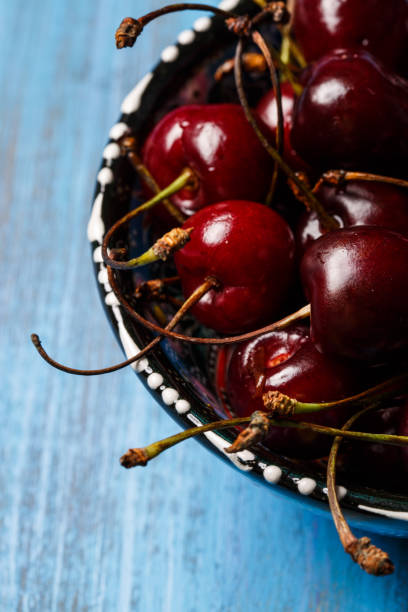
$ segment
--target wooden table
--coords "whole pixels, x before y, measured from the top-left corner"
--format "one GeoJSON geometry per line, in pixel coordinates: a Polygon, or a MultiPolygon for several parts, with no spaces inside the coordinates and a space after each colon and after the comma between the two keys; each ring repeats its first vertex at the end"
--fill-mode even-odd
{"type": "Polygon", "coordinates": [[[198,16],[186,13],[166,17],[143,34],[136,49],[117,52],[113,43],[113,32],[123,16],[143,13],[160,6],[160,1],[69,0],[3,1],[0,6],[1,152],[1,237],[3,270],[1,284],[2,392],[1,396],[0,609],[8,611],[145,611],[149,612],[310,611],[379,611],[407,610],[408,548],[405,541],[375,537],[397,563],[395,575],[378,580],[365,575],[343,553],[332,524],[250,482],[192,440],[176,448],[144,470],[124,471],[117,459],[129,446],[139,446],[174,432],[177,426],[153,401],[130,369],[106,377],[74,378],[50,368],[36,354],[30,342],[30,332],[38,332],[49,351],[63,362],[81,367],[99,367],[123,358],[99,303],[86,236],[86,227],[100,156],[110,128],[117,119],[122,98],[157,59],[160,51],[198,16]]]}

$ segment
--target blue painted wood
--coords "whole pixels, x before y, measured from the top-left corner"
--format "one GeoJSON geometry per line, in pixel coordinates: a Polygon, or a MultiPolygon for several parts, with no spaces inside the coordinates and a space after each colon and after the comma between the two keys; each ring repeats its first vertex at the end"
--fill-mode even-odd
{"type": "Polygon", "coordinates": [[[57,358],[80,367],[106,365],[122,358],[98,301],[85,231],[96,173],[110,126],[116,121],[121,100],[130,87],[154,64],[160,50],[197,16],[185,13],[168,17],[145,32],[135,50],[115,51],[111,35],[123,16],[158,8],[160,0],[131,2],[64,0],[0,2],[1,154],[0,158],[2,278],[0,286],[2,391],[1,398],[0,598],[2,611],[49,611],[70,610],[174,612],[212,611],[363,611],[402,610],[407,608],[408,551],[405,541],[376,536],[374,541],[389,551],[397,566],[395,575],[380,580],[365,576],[343,553],[331,523],[273,495],[229,468],[192,440],[177,447],[144,470],[124,471],[117,461],[124,450],[173,433],[176,427],[147,394],[130,369],[102,378],[74,378],[51,369],[38,358],[28,340],[34,330],[57,358]]]}

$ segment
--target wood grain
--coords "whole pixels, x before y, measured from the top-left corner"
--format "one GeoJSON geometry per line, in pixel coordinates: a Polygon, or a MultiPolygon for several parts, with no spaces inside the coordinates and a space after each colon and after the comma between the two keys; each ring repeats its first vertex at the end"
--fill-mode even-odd
{"type": "Polygon", "coordinates": [[[85,233],[96,174],[109,129],[116,120],[123,96],[157,59],[160,50],[199,15],[175,14],[145,31],[136,49],[117,52],[113,44],[113,31],[123,17],[157,8],[162,2],[53,0],[0,2],[0,73],[1,93],[0,155],[2,281],[0,285],[2,392],[0,402],[1,425],[0,518],[0,608],[6,611],[132,611],[198,612],[283,611],[374,611],[407,609],[407,543],[378,536],[375,540],[390,553],[397,566],[396,575],[377,580],[364,575],[342,552],[331,523],[269,493],[219,461],[193,441],[178,447],[146,468],[127,472],[120,467],[118,457],[130,446],[140,445],[176,431],[174,424],[150,398],[131,370],[93,379],[71,377],[50,369],[34,352],[28,335],[38,331],[45,345],[59,360],[80,367],[101,367],[122,358],[99,303],[85,233]]]}

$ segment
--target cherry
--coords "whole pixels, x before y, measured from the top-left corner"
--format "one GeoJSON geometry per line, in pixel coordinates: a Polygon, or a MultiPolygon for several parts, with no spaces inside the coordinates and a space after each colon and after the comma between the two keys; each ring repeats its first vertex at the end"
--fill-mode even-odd
{"type": "MultiPolygon", "coordinates": [[[[233,411],[239,416],[247,416],[256,410],[265,410],[261,395],[271,390],[278,390],[287,395],[300,401],[313,402],[335,401],[352,394],[364,384],[362,374],[346,363],[320,353],[313,345],[306,325],[293,324],[285,330],[274,331],[235,347],[229,363],[227,378],[227,395],[233,411]]],[[[286,428],[273,427],[265,444],[274,450],[296,457],[316,457],[327,452],[331,442],[326,437],[309,431],[286,428]]],[[[349,409],[341,408],[334,408],[308,415],[299,415],[299,421],[309,421],[335,427],[342,426],[349,414],[349,409]]]]}
{"type": "Polygon", "coordinates": [[[408,239],[395,232],[382,228],[360,226],[333,231],[316,240],[306,251],[301,264],[301,273],[305,293],[311,305],[311,331],[313,340],[320,351],[346,358],[379,362],[383,361],[393,352],[406,347],[408,343],[408,286],[406,279],[408,264],[408,239]]]}
{"type": "Polygon", "coordinates": [[[373,56],[363,50],[357,52],[338,50],[320,59],[313,68],[309,81],[299,99],[294,119],[291,141],[295,149],[306,162],[323,170],[331,168],[351,168],[355,170],[380,171],[383,175],[385,167],[391,174],[401,172],[399,167],[408,154],[408,83],[385,69],[373,56]]]}
{"type": "MultiPolygon", "coordinates": [[[[370,182],[362,180],[351,180],[337,186],[326,183],[321,184],[316,194],[326,211],[337,219],[341,227],[345,227],[365,225],[373,225],[396,231],[408,237],[408,190],[391,184],[376,182],[370,182]]],[[[297,240],[302,253],[311,243],[322,235],[324,231],[315,212],[309,211],[303,214],[297,228],[297,240]]]]}
{"type": "MultiPolygon", "coordinates": [[[[283,156],[285,160],[293,170],[307,170],[308,166],[299,156],[291,145],[290,135],[292,128],[294,107],[296,99],[296,95],[290,82],[287,81],[281,84],[281,98],[283,117],[283,156]]],[[[278,122],[278,115],[275,91],[271,89],[261,99],[256,108],[259,116],[264,123],[268,127],[270,134],[270,140],[274,145],[276,138],[276,133],[278,122]]]]}
{"type": "Polygon", "coordinates": [[[408,35],[408,5],[406,0],[366,0],[359,2],[352,0],[331,1],[323,0],[296,0],[293,16],[292,28],[296,38],[305,56],[308,61],[318,60],[321,56],[335,49],[342,48],[362,48],[368,51],[396,70],[399,61],[406,58],[408,35]]]}
{"type": "Polygon", "coordinates": [[[189,242],[174,255],[175,264],[182,283],[184,295],[189,296],[209,276],[215,277],[220,283],[219,289],[209,291],[192,309],[192,313],[204,324],[221,333],[236,333],[254,328],[267,321],[271,321],[279,312],[292,281],[294,262],[294,238],[288,225],[277,213],[263,205],[248,201],[231,200],[206,207],[196,213],[184,223],[183,229],[193,228],[189,242]]]}
{"type": "Polygon", "coordinates": [[[168,114],[159,122],[147,138],[143,150],[143,162],[162,188],[168,185],[188,166],[193,170],[197,179],[196,186],[182,189],[170,199],[187,217],[206,205],[224,200],[243,199],[262,201],[268,190],[272,176],[273,162],[260,143],[249,124],[241,107],[233,104],[217,104],[215,105],[192,105],[179,107],[168,114]]]}

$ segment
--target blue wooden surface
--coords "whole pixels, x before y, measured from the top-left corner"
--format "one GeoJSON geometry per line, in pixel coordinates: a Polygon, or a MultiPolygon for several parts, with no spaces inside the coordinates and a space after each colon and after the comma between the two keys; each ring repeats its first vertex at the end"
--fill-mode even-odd
{"type": "Polygon", "coordinates": [[[0,158],[2,278],[0,285],[2,352],[0,507],[0,610],[125,612],[137,610],[174,612],[235,611],[375,611],[407,609],[408,549],[405,541],[375,536],[375,541],[389,552],[396,563],[395,575],[377,580],[362,573],[343,553],[331,523],[269,493],[219,461],[192,440],[176,448],[144,470],[124,471],[117,459],[129,446],[138,446],[176,431],[174,423],[159,409],[129,369],[103,378],[74,378],[51,369],[38,358],[30,344],[29,334],[36,330],[52,353],[64,362],[81,367],[105,366],[123,358],[99,304],[85,231],[97,168],[110,126],[116,121],[123,96],[157,59],[160,49],[174,40],[179,30],[188,26],[197,15],[184,13],[166,18],[145,32],[136,49],[116,52],[112,34],[123,16],[146,12],[159,6],[161,1],[67,0],[0,0],[1,154],[0,158]]]}

